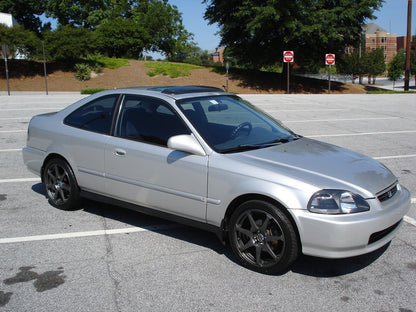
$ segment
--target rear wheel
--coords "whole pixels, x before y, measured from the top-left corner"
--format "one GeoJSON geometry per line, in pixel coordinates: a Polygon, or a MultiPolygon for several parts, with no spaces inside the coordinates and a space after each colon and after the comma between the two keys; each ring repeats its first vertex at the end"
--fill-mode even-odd
{"type": "Polygon", "coordinates": [[[79,203],[80,195],[79,188],[72,170],[67,162],[59,158],[54,158],[47,163],[44,169],[42,180],[49,202],[55,207],[65,210],[75,209],[79,203]]]}
{"type": "Polygon", "coordinates": [[[287,269],[297,258],[299,247],[296,233],[292,224],[286,215],[277,207],[267,202],[259,200],[251,200],[240,205],[233,214],[230,221],[229,238],[233,251],[243,265],[255,271],[267,274],[273,274],[280,273],[287,269]]]}

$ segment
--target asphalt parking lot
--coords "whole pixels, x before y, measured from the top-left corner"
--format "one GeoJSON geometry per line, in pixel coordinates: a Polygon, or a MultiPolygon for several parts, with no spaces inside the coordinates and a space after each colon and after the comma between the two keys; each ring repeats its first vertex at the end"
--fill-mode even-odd
{"type": "Polygon", "coordinates": [[[222,245],[214,234],[107,205],[87,201],[78,211],[59,211],[48,204],[39,178],[27,171],[22,162],[21,148],[25,145],[27,126],[31,116],[60,109],[85,96],[73,93],[54,93],[47,96],[39,93],[16,93],[11,96],[0,92],[0,311],[255,311],[379,311],[416,312],[416,94],[370,95],[243,95],[243,97],[271,114],[299,134],[349,148],[377,159],[392,170],[412,193],[412,206],[396,238],[387,246],[370,254],[347,259],[331,260],[302,256],[287,273],[277,276],[267,276],[250,271],[237,264],[229,248],[222,245]]]}

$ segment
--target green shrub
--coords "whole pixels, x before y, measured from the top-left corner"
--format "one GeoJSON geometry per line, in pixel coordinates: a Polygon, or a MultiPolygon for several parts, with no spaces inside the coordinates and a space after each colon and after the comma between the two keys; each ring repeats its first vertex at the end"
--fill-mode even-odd
{"type": "Polygon", "coordinates": [[[92,88],[88,89],[83,89],[81,90],[81,94],[92,94],[107,90],[108,89],[102,88],[92,88]]]}
{"type": "Polygon", "coordinates": [[[148,62],[145,66],[153,69],[149,71],[148,70],[147,75],[151,77],[158,75],[163,75],[167,76],[168,74],[171,78],[175,78],[185,76],[190,76],[190,69],[198,69],[203,67],[189,64],[182,63],[160,62],[148,62]]]}
{"type": "Polygon", "coordinates": [[[122,66],[129,66],[129,61],[126,59],[104,57],[100,57],[98,61],[100,63],[105,67],[110,69],[114,69],[118,68],[122,66]]]}
{"type": "Polygon", "coordinates": [[[90,69],[88,65],[89,64],[79,63],[77,64],[75,64],[75,77],[77,80],[84,81],[88,80],[91,78],[90,73],[90,69]]]}

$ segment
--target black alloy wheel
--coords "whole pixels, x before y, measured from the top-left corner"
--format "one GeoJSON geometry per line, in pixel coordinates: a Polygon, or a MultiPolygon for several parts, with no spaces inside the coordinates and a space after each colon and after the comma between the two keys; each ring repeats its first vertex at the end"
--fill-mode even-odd
{"type": "Polygon", "coordinates": [[[240,205],[231,217],[230,224],[229,237],[233,251],[243,265],[257,272],[268,274],[274,274],[281,273],[287,269],[297,258],[299,249],[297,236],[294,227],[286,215],[278,208],[267,202],[259,200],[251,200],[240,205]]]}
{"type": "Polygon", "coordinates": [[[60,209],[67,210],[75,209],[79,203],[80,195],[79,188],[72,170],[66,161],[59,158],[54,158],[47,163],[44,169],[42,180],[48,198],[51,205],[60,209]]]}

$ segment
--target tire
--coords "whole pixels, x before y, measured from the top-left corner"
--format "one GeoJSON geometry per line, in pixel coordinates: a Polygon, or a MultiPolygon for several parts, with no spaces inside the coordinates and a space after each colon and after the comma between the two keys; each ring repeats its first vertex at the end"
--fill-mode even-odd
{"type": "Polygon", "coordinates": [[[299,251],[299,245],[296,232],[289,218],[278,208],[271,203],[259,200],[250,200],[240,205],[233,214],[230,220],[229,235],[229,239],[233,252],[244,266],[252,270],[265,274],[274,274],[283,273],[297,258],[299,251]]]}
{"type": "Polygon", "coordinates": [[[64,160],[59,158],[54,158],[47,162],[43,172],[42,181],[45,189],[46,195],[51,205],[62,210],[73,210],[78,207],[80,200],[80,191],[72,170],[68,163],[64,160]]]}

